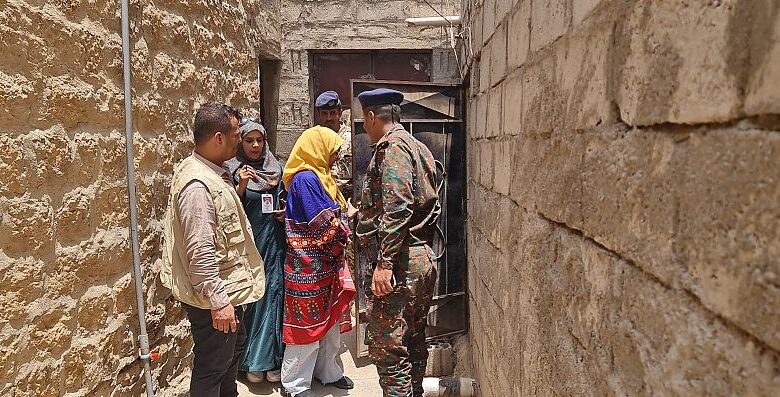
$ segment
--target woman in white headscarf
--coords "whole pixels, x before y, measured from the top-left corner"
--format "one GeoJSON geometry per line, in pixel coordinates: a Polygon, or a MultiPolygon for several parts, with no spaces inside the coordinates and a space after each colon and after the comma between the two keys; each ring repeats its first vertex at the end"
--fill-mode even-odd
{"type": "Polygon", "coordinates": [[[266,288],[265,298],[248,306],[244,318],[247,334],[245,349],[238,370],[247,372],[247,379],[251,382],[262,382],[265,377],[270,382],[279,382],[284,349],[282,338],[282,322],[284,299],[283,276],[287,245],[284,223],[277,220],[277,216],[282,208],[279,203],[279,194],[282,190],[281,178],[282,166],[269,150],[264,127],[254,119],[244,118],[238,123],[242,139],[239,145],[236,157],[224,164],[231,176],[251,225],[256,245],[264,261],[266,288]]]}

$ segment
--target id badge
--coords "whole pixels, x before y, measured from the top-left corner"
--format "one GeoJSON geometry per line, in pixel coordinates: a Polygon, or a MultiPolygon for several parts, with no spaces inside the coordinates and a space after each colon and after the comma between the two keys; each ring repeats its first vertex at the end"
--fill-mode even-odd
{"type": "Polygon", "coordinates": [[[272,213],[274,210],[274,206],[273,195],[271,194],[262,194],[261,199],[262,213],[266,214],[268,213],[272,213]]]}

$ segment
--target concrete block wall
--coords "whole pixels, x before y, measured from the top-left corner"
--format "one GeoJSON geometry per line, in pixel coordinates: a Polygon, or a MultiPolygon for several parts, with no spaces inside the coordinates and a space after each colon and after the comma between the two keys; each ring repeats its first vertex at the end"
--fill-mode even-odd
{"type": "MultiPolygon", "coordinates": [[[[131,265],[124,143],[123,88],[120,28],[120,1],[60,1],[0,0],[0,225],[0,396],[140,396],[143,390],[142,365],[136,360],[138,327],[131,265]]],[[[190,365],[189,327],[178,304],[173,304],[158,281],[160,220],[165,209],[172,166],[191,151],[191,120],[198,105],[207,100],[222,100],[243,108],[258,107],[257,53],[280,55],[278,23],[273,18],[279,7],[274,1],[246,0],[219,1],[133,0],[130,5],[136,168],[139,204],[141,251],[150,340],[162,357],[154,363],[154,379],[166,396],[190,365]]]]}
{"type": "Polygon", "coordinates": [[[771,1],[531,0],[481,0],[462,3],[471,52],[468,136],[468,206],[470,333],[473,365],[482,396],[773,396],[780,390],[780,164],[780,3],[771,1]]]}
{"type": "MultiPolygon", "coordinates": [[[[281,14],[282,20],[282,59],[278,113],[277,136],[274,140],[276,154],[286,159],[299,135],[311,125],[312,119],[310,97],[309,50],[320,50],[434,49],[432,60],[432,80],[444,83],[457,83],[460,77],[446,30],[438,27],[410,27],[403,21],[407,18],[436,16],[436,11],[423,0],[326,0],[322,1],[306,0],[282,0],[281,14]]],[[[460,2],[453,0],[427,0],[431,5],[444,15],[459,15],[460,2]]]]}

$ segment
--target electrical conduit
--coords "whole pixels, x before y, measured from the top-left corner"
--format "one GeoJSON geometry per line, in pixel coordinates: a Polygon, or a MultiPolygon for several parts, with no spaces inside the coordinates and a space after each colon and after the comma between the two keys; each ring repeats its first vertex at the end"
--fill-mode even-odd
{"type": "Polygon", "coordinates": [[[151,372],[151,355],[145,320],[145,308],[139,248],[137,203],[134,166],[131,81],[130,64],[129,19],[129,0],[121,0],[121,34],[123,54],[123,64],[125,120],[127,174],[127,183],[130,214],[130,235],[132,247],[133,269],[138,313],[139,329],[140,333],[138,337],[140,352],[139,358],[143,361],[147,397],[154,397],[154,393],[151,372]]]}

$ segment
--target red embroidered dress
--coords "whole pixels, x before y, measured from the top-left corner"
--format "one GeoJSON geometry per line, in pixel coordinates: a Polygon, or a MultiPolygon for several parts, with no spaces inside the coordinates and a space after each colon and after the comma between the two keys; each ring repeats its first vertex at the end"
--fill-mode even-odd
{"type": "Polygon", "coordinates": [[[344,314],[348,315],[349,302],[354,298],[355,288],[345,264],[345,249],[349,233],[347,223],[341,219],[339,206],[327,195],[316,175],[308,170],[296,173],[289,189],[286,213],[286,227],[288,247],[285,269],[285,302],[283,332],[283,341],[287,344],[308,344],[320,340],[330,328],[336,324],[344,314]]]}

